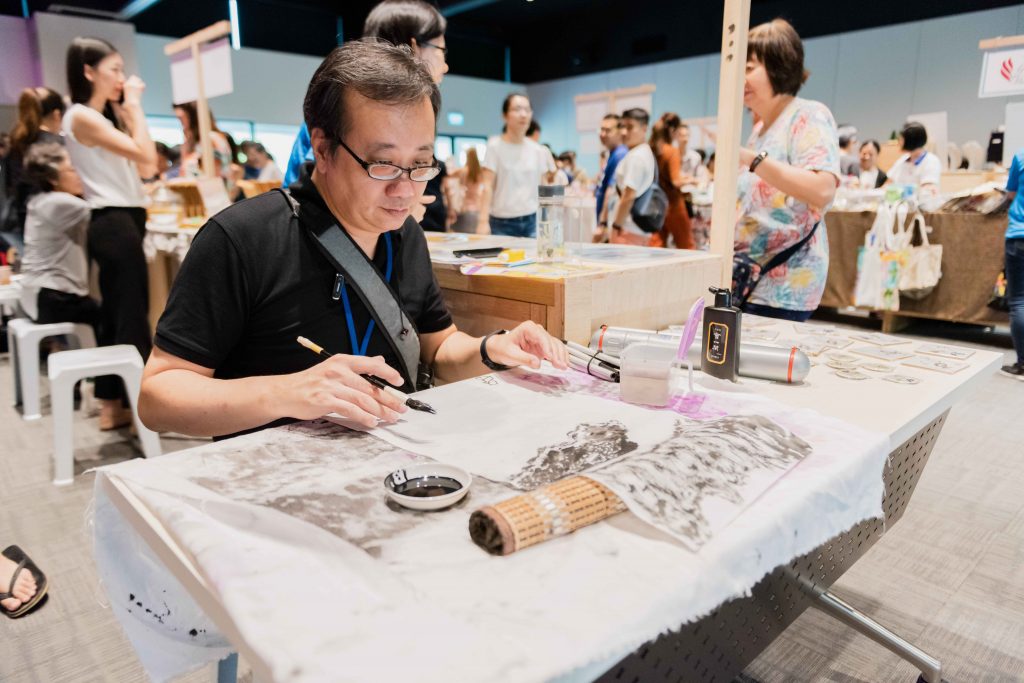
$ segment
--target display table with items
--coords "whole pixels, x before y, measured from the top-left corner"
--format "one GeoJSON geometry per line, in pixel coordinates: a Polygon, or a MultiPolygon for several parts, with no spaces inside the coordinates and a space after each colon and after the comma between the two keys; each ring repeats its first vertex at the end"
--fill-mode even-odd
{"type": "Polygon", "coordinates": [[[810,372],[799,385],[742,378],[736,384],[680,370],[668,405],[658,409],[622,401],[618,385],[572,370],[507,370],[417,393],[437,414],[410,411],[397,423],[357,433],[330,419],[301,422],[149,460],[125,462],[96,471],[94,556],[113,609],[149,674],[160,681],[239,651],[261,681],[380,680],[453,681],[730,680],[812,603],[849,622],[914,662],[932,683],[939,683],[939,663],[861,616],[826,590],[902,515],[950,408],[995,370],[1000,354],[746,316],[742,338],[806,354],[810,372]]]}
{"type": "Polygon", "coordinates": [[[427,235],[434,271],[457,327],[478,336],[499,328],[511,328],[521,320],[532,320],[544,326],[553,336],[586,344],[595,326],[602,324],[658,328],[680,322],[691,301],[705,293],[706,283],[718,279],[720,257],[702,252],[615,245],[568,243],[566,257],[559,263],[537,263],[535,239],[449,233],[427,235]],[[505,255],[493,253],[506,248],[505,255]]]}
{"type": "Polygon", "coordinates": [[[181,225],[162,225],[148,220],[146,227],[146,235],[143,241],[143,248],[147,261],[149,293],[149,316],[151,329],[155,330],[158,321],[166,305],[171,286],[192,241],[199,228],[189,224],[181,225]]]}
{"type": "MultiPolygon", "coordinates": [[[[1004,238],[1007,222],[1006,214],[989,215],[965,212],[924,212],[925,223],[932,229],[928,234],[929,242],[942,246],[941,278],[933,291],[921,299],[900,297],[898,311],[885,311],[883,315],[883,331],[891,331],[898,328],[901,318],[909,317],[988,325],[1008,323],[1008,313],[989,307],[994,287],[1003,268],[1004,254],[1004,238]]],[[[873,226],[876,214],[872,211],[849,212],[832,210],[826,215],[829,249],[829,271],[821,306],[839,308],[854,306],[858,266],[858,250],[865,244],[865,236],[873,226]]]]}

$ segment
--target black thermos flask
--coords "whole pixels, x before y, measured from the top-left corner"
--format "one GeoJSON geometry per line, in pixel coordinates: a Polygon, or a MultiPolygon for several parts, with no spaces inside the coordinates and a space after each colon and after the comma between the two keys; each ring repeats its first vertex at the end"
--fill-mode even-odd
{"type": "Polygon", "coordinates": [[[708,290],[715,294],[715,306],[704,309],[702,342],[703,348],[701,371],[717,378],[735,381],[738,373],[741,325],[741,310],[732,306],[730,290],[712,287],[708,290]]]}

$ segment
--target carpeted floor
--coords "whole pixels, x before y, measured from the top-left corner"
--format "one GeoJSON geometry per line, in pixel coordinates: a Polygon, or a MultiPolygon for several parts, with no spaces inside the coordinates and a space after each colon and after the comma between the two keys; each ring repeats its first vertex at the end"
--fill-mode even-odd
{"type": "MultiPolygon", "coordinates": [[[[905,517],[836,586],[833,592],[941,660],[949,683],[1024,682],[1024,382],[996,375],[952,411],[905,517]]],[[[40,421],[24,422],[11,406],[12,384],[7,354],[0,357],[0,544],[20,544],[50,576],[52,595],[43,609],[21,620],[0,620],[0,681],[53,683],[130,682],[147,680],[136,657],[108,608],[92,562],[88,513],[94,477],[83,470],[136,456],[127,432],[100,433],[91,418],[75,413],[76,479],[71,487],[52,486],[52,428],[47,403],[40,421]]],[[[747,675],[764,683],[807,681],[912,683],[918,675],[910,665],[815,610],[809,610],[748,668],[747,675]]],[[[202,441],[164,436],[164,452],[195,446],[202,441]]],[[[181,680],[194,682],[214,680],[210,667],[181,680]]],[[[910,331],[935,333],[934,327],[919,327],[910,331]]]]}

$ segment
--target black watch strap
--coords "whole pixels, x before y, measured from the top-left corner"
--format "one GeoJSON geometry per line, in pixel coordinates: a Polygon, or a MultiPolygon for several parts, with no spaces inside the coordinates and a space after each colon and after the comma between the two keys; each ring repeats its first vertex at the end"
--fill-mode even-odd
{"type": "Polygon", "coordinates": [[[502,329],[487,334],[481,339],[480,349],[481,361],[485,366],[494,371],[501,371],[511,369],[512,366],[510,366],[494,362],[489,356],[486,349],[486,344],[490,337],[495,335],[506,334],[508,330],[502,329]]]}
{"type": "Polygon", "coordinates": [[[767,150],[765,150],[756,155],[752,161],[749,167],[749,172],[754,172],[758,165],[760,165],[768,156],[767,150]]]}

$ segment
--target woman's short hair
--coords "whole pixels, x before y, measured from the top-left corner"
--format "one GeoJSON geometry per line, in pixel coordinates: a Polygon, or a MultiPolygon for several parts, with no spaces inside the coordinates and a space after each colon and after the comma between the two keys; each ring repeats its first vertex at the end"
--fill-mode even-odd
{"type": "Polygon", "coordinates": [[[353,91],[373,101],[397,105],[413,105],[427,98],[431,104],[435,120],[440,107],[440,93],[425,65],[414,57],[409,46],[398,46],[380,41],[364,39],[348,42],[329,53],[312,77],[303,104],[304,120],[309,131],[321,129],[328,141],[330,153],[334,153],[347,132],[351,117],[345,111],[345,91],[353,91]]]}
{"type": "Polygon", "coordinates": [[[875,149],[876,153],[880,153],[881,150],[880,145],[877,141],[873,139],[869,139],[864,142],[860,145],[859,150],[863,150],[863,148],[867,146],[871,146],[875,149]]]}
{"type": "Polygon", "coordinates": [[[422,0],[385,0],[375,6],[368,16],[364,24],[363,37],[380,39],[396,45],[410,45],[413,39],[421,44],[442,36],[446,30],[446,20],[434,6],[422,0]]]}
{"type": "Polygon", "coordinates": [[[59,179],[60,167],[67,158],[67,152],[63,145],[53,142],[48,143],[36,143],[29,147],[24,158],[23,177],[31,186],[39,191],[48,192],[53,191],[59,179]]]}
{"type": "Polygon", "coordinates": [[[918,122],[908,122],[903,127],[900,132],[903,142],[902,147],[903,151],[913,151],[924,147],[927,143],[928,138],[926,129],[924,125],[918,122]]]}
{"type": "Polygon", "coordinates": [[[804,51],[800,37],[790,23],[783,19],[778,18],[750,29],[748,39],[747,60],[754,59],[764,64],[774,95],[796,95],[809,74],[804,68],[804,51]]]}

